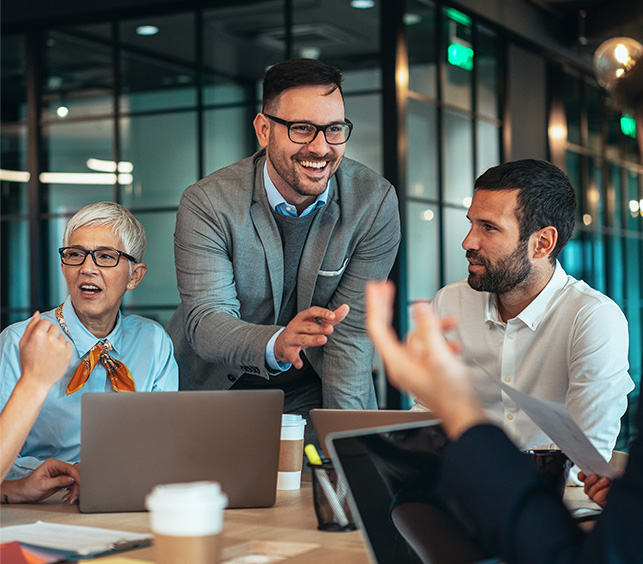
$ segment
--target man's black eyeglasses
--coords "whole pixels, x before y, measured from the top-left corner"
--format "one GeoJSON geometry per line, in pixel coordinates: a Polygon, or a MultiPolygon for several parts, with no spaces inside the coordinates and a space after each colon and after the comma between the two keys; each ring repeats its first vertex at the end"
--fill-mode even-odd
{"type": "Polygon", "coordinates": [[[91,255],[96,266],[107,268],[117,267],[121,256],[135,263],[138,261],[135,258],[119,250],[108,248],[92,250],[87,250],[75,247],[62,247],[57,250],[60,254],[62,263],[69,266],[80,266],[85,262],[87,255],[91,255]]]}
{"type": "Polygon", "coordinates": [[[308,144],[314,141],[320,131],[322,131],[327,143],[331,145],[340,145],[346,143],[351,135],[353,124],[347,119],[343,122],[332,123],[324,126],[306,122],[297,122],[287,121],[277,117],[267,114],[263,114],[269,119],[288,128],[288,134],[289,138],[293,143],[302,144],[308,144]]]}

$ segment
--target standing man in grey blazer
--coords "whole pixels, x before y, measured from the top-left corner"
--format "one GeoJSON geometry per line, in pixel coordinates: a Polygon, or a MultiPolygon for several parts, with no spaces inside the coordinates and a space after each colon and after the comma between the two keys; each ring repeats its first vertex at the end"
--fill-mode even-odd
{"type": "Polygon", "coordinates": [[[263,109],[252,122],[262,151],[210,175],[184,190],[179,207],[175,235],[175,259],[181,304],[168,325],[180,371],[180,389],[252,389],[277,388],[285,390],[285,412],[306,415],[311,408],[376,408],[371,372],[373,350],[365,330],[364,288],[367,281],[387,278],[401,241],[396,191],[388,181],[361,164],[343,156],[354,124],[345,118],[341,72],[316,60],[296,59],[277,64],[266,72],[263,87],[263,109]]]}

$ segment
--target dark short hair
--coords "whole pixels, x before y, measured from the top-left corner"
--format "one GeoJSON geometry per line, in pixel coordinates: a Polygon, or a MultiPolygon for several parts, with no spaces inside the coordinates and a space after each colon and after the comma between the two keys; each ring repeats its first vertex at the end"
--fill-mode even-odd
{"type": "Polygon", "coordinates": [[[570,239],[575,225],[576,203],[576,196],[570,181],[563,171],[549,162],[529,159],[505,163],[491,168],[476,179],[474,190],[519,190],[517,213],[521,240],[527,240],[532,234],[545,227],[552,226],[558,230],[558,242],[549,257],[552,264],[570,239]]]}
{"type": "Polygon", "coordinates": [[[288,60],[277,64],[268,69],[264,76],[263,87],[263,111],[270,110],[270,108],[284,91],[290,88],[301,86],[311,86],[320,85],[329,87],[328,95],[338,89],[343,96],[341,85],[343,78],[339,70],[317,60],[300,58],[288,60]]]}

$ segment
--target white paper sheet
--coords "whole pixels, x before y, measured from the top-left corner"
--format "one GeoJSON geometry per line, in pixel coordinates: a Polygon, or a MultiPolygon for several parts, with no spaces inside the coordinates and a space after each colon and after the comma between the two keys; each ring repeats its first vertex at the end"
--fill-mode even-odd
{"type": "Polygon", "coordinates": [[[84,556],[106,552],[112,550],[122,550],[135,547],[131,544],[139,543],[143,544],[151,539],[151,535],[140,534],[92,527],[64,525],[39,521],[34,523],[0,528],[0,542],[5,543],[14,541],[56,551],[64,551],[84,556]]]}
{"type": "Polygon", "coordinates": [[[541,399],[535,398],[517,390],[494,377],[480,365],[476,363],[489,379],[501,388],[550,438],[585,474],[597,474],[601,476],[606,476],[612,479],[621,475],[603,457],[572,418],[565,405],[541,399]]]}

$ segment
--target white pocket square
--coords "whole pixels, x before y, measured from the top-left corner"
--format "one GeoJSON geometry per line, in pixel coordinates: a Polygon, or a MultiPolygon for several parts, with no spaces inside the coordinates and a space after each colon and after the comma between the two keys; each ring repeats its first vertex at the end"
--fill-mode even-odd
{"type": "Polygon", "coordinates": [[[346,258],[342,266],[339,270],[333,271],[331,271],[319,270],[318,275],[320,276],[329,277],[333,277],[341,275],[345,270],[349,262],[350,258],[346,258]]]}

